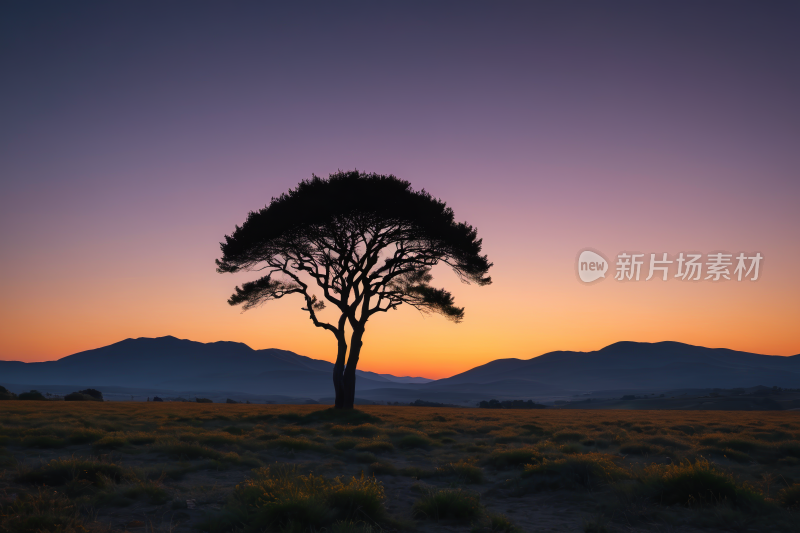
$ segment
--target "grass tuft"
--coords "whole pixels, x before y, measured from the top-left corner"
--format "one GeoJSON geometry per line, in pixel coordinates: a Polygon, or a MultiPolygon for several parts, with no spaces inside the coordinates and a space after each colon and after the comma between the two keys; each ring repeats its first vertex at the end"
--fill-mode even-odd
{"type": "Polygon", "coordinates": [[[21,442],[24,447],[49,449],[56,448],[61,448],[67,446],[67,441],[58,437],[47,435],[34,435],[30,436],[24,437],[21,442]]]}
{"type": "Polygon", "coordinates": [[[126,507],[138,501],[143,501],[155,505],[161,505],[171,500],[168,493],[158,481],[147,480],[143,481],[137,481],[127,485],[119,486],[114,490],[100,494],[94,501],[95,505],[100,506],[105,506],[126,507]]]}
{"type": "Polygon", "coordinates": [[[334,448],[344,451],[354,449],[359,442],[357,439],[351,438],[343,438],[338,441],[334,444],[334,448]]]}
{"type": "Polygon", "coordinates": [[[524,465],[523,477],[536,478],[533,484],[535,488],[559,488],[589,487],[597,483],[606,483],[627,477],[627,472],[615,463],[613,456],[607,454],[594,452],[586,454],[550,460],[545,459],[541,463],[524,465]]]}
{"type": "Polygon", "coordinates": [[[650,443],[639,441],[630,441],[622,444],[620,447],[620,453],[624,454],[639,455],[652,455],[660,452],[659,448],[650,444],[650,443]]]}
{"type": "Polygon", "coordinates": [[[483,469],[475,465],[473,461],[465,460],[460,461],[448,463],[437,468],[435,472],[437,476],[444,477],[455,477],[465,483],[471,483],[475,484],[482,483],[484,479],[483,469]]]}
{"type": "Polygon", "coordinates": [[[517,526],[505,515],[498,513],[487,512],[483,518],[474,524],[471,533],[520,533],[523,531],[517,526]]]}
{"type": "Polygon", "coordinates": [[[91,443],[100,440],[105,434],[104,432],[90,429],[81,429],[73,431],[68,437],[67,440],[69,444],[82,444],[91,443]]]}
{"type": "Polygon", "coordinates": [[[369,452],[359,452],[355,454],[355,460],[360,463],[373,463],[377,462],[377,457],[373,453],[369,452]]]}
{"type": "Polygon", "coordinates": [[[21,473],[16,479],[17,482],[39,485],[59,486],[75,480],[84,481],[101,488],[107,486],[109,482],[118,482],[124,479],[133,477],[130,471],[114,463],[95,460],[72,458],[66,458],[52,460],[38,468],[21,473]]]}
{"type": "Polygon", "coordinates": [[[753,460],[748,454],[727,448],[723,448],[715,446],[711,446],[698,449],[696,453],[701,456],[717,456],[726,458],[739,463],[751,463],[753,460]]]}
{"type": "Polygon", "coordinates": [[[340,521],[333,524],[331,531],[333,533],[377,533],[382,530],[375,526],[365,521],[340,521]]]}
{"type": "Polygon", "coordinates": [[[398,439],[397,443],[399,447],[408,449],[409,448],[428,448],[434,443],[431,439],[423,435],[413,433],[402,436],[398,439]]]}
{"type": "Polygon", "coordinates": [[[379,424],[383,421],[378,417],[356,409],[340,409],[330,408],[328,409],[313,412],[301,417],[301,421],[305,423],[320,422],[335,422],[339,424],[357,425],[364,424],[379,424]]]}
{"type": "Polygon", "coordinates": [[[298,530],[313,530],[332,527],[335,523],[365,520],[373,523],[385,518],[383,485],[372,477],[354,477],[349,480],[339,478],[331,479],[311,474],[301,476],[296,466],[284,465],[276,465],[254,471],[253,477],[235,487],[232,502],[229,506],[228,523],[209,523],[202,525],[204,529],[212,531],[226,530],[235,524],[247,531],[261,531],[265,529],[298,530]]]}
{"type": "Polygon", "coordinates": [[[156,451],[167,455],[173,458],[181,460],[206,459],[220,460],[224,456],[221,452],[198,444],[175,441],[164,443],[156,447],[156,451]]]}
{"type": "Polygon", "coordinates": [[[796,483],[781,490],[778,495],[778,501],[785,507],[792,508],[796,508],[800,507],[800,483],[796,483]]]}
{"type": "Polygon", "coordinates": [[[396,467],[392,464],[384,461],[379,461],[373,463],[369,465],[369,472],[374,475],[390,475],[394,476],[398,475],[398,471],[396,467]]]}
{"type": "Polygon", "coordinates": [[[667,505],[713,505],[725,502],[735,507],[751,509],[763,506],[765,497],[751,487],[738,483],[732,475],[724,472],[702,457],[693,463],[688,461],[669,465],[651,464],[642,469],[638,477],[654,500],[667,505]]]}
{"type": "Polygon", "coordinates": [[[551,438],[554,442],[560,443],[573,442],[579,442],[587,438],[583,433],[568,431],[561,431],[553,434],[551,438]]]}
{"type": "Polygon", "coordinates": [[[489,464],[497,468],[506,468],[510,466],[514,466],[541,462],[542,456],[540,452],[533,448],[514,448],[512,449],[502,450],[492,453],[486,461],[489,464]]]}
{"type": "Polygon", "coordinates": [[[90,531],[74,503],[63,494],[42,488],[35,494],[22,493],[12,503],[0,505],[0,531],[19,533],[36,533],[47,532],[70,533],[85,533],[90,531]]]}
{"type": "Polygon", "coordinates": [[[92,445],[95,450],[114,450],[122,448],[128,445],[128,440],[124,436],[120,436],[116,435],[107,435],[96,441],[92,445]]]}
{"type": "Polygon", "coordinates": [[[394,446],[390,441],[379,440],[375,440],[363,441],[355,445],[356,450],[371,452],[386,452],[394,450],[394,446]]]}
{"type": "Polygon", "coordinates": [[[453,520],[461,522],[467,522],[477,519],[484,513],[477,494],[459,489],[429,489],[420,499],[416,501],[413,507],[414,518],[432,520],[453,520]]]}
{"type": "Polygon", "coordinates": [[[341,425],[334,425],[330,430],[333,435],[345,435],[365,437],[373,437],[384,432],[383,430],[370,423],[366,423],[353,426],[341,425]]]}

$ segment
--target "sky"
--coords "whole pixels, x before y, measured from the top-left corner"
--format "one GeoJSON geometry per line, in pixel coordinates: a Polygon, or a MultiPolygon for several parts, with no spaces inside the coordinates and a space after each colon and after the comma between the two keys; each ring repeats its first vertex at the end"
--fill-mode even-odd
{"type": "Polygon", "coordinates": [[[434,285],[448,288],[467,312],[460,325],[406,308],[376,316],[367,326],[359,369],[397,374],[442,378],[501,357],[529,358],[554,350],[595,350],[617,341],[674,341],[777,355],[800,354],[800,31],[800,3],[719,1],[653,2],[19,2],[0,5],[0,360],[43,361],[137,337],[174,336],[203,342],[238,341],[255,348],[281,348],[319,359],[335,359],[334,337],[311,324],[300,300],[287,298],[244,313],[225,303],[236,285],[258,277],[257,273],[217,274],[218,243],[252,212],[313,174],[324,176],[341,169],[393,174],[447,202],[459,219],[476,226],[492,263],[492,286],[463,285],[444,266],[434,269],[434,285]],[[681,252],[762,254],[758,281],[686,281],[674,278],[644,280],[650,253],[676,258],[681,252]],[[588,285],[578,280],[577,256],[585,248],[601,252],[612,263],[605,279],[588,285]],[[645,253],[644,273],[638,282],[613,280],[618,253],[645,253]]]}

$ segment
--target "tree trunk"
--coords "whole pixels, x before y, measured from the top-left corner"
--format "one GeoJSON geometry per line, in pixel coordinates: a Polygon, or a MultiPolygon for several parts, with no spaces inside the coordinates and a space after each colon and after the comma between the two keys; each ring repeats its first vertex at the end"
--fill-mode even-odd
{"type": "Polygon", "coordinates": [[[333,381],[335,392],[335,408],[340,409],[344,408],[345,397],[343,380],[344,382],[345,359],[347,351],[347,344],[345,341],[343,334],[338,340],[338,349],[336,361],[333,368],[333,381]]]}
{"type": "Polygon", "coordinates": [[[343,376],[343,394],[344,398],[343,409],[353,409],[355,396],[356,374],[356,369],[362,345],[362,338],[364,331],[362,328],[361,330],[354,330],[351,339],[350,350],[343,376]]]}

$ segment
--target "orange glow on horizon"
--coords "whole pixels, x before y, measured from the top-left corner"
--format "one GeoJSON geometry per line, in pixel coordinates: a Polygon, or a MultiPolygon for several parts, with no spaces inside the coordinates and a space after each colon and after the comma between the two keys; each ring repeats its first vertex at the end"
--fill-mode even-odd
{"type": "MultiPolygon", "coordinates": [[[[486,288],[460,284],[453,275],[439,268],[435,281],[454,290],[457,302],[468,309],[464,322],[456,325],[436,315],[424,316],[409,307],[379,315],[368,324],[359,369],[402,376],[447,377],[499,358],[530,358],[555,350],[593,351],[618,341],[658,342],[666,340],[773,355],[800,354],[800,340],[794,332],[798,303],[785,297],[783,285],[794,272],[777,270],[774,262],[765,269],[759,282],[687,283],[671,280],[621,284],[611,279],[587,287],[579,283],[571,269],[571,256],[564,252],[564,262],[554,260],[550,268],[539,273],[550,285],[531,278],[525,285],[510,280],[526,279],[522,272],[498,264],[492,273],[495,282],[486,288]],[[521,300],[535,302],[530,305],[513,305],[521,300]]],[[[0,318],[9,328],[2,338],[2,359],[30,361],[53,360],[79,351],[101,347],[131,337],[154,337],[168,335],[203,342],[225,340],[242,342],[255,349],[280,348],[318,359],[333,361],[335,344],[329,332],[314,327],[301,309],[301,301],[287,298],[244,313],[224,303],[228,292],[247,275],[238,277],[217,275],[202,281],[187,279],[175,289],[174,297],[154,308],[148,303],[158,297],[156,288],[139,287],[121,291],[117,296],[132,305],[104,309],[100,304],[108,287],[99,284],[95,293],[72,301],[65,293],[63,300],[74,302],[71,306],[4,310],[0,318]],[[47,335],[39,330],[46,323],[47,335]]]]}
{"type": "MultiPolygon", "coordinates": [[[[555,350],[593,351],[619,341],[670,341],[780,356],[800,354],[800,153],[798,149],[800,36],[797,3],[638,2],[617,10],[593,1],[579,8],[564,2],[446,3],[381,2],[313,7],[291,2],[192,3],[190,8],[175,2],[104,2],[102,9],[74,9],[65,1],[45,9],[33,2],[3,3],[3,96],[0,100],[0,360],[48,361],[132,338],[170,336],[202,342],[239,341],[255,349],[278,348],[330,362],[336,353],[333,335],[312,325],[297,294],[244,313],[226,304],[235,287],[265,273],[217,274],[220,242],[248,217],[306,179],[354,169],[397,177],[447,203],[457,220],[475,227],[492,267],[490,287],[465,286],[441,264],[434,269],[432,286],[449,290],[467,313],[461,325],[407,308],[375,315],[367,325],[359,369],[402,376],[447,377],[499,358],[530,358],[555,350]],[[587,286],[576,279],[577,254],[591,247],[613,263],[618,253],[762,253],[759,281],[614,281],[613,266],[604,280],[587,286]]],[[[332,305],[320,315],[333,321],[332,305]]]]}

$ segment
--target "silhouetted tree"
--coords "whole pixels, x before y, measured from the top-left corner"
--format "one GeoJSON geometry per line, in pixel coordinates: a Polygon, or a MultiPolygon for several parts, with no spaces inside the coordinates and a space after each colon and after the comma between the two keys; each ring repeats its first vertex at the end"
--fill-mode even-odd
{"type": "Polygon", "coordinates": [[[337,408],[353,408],[357,365],[366,324],[371,316],[408,304],[423,312],[436,312],[456,322],[463,320],[464,308],[456,307],[450,291],[431,287],[431,268],[440,263],[448,265],[464,283],[491,284],[488,271],[492,265],[481,252],[482,242],[473,226],[456,222],[452,210],[425,191],[414,191],[409,183],[395,177],[351,171],[332,174],[327,180],[315,176],[270,202],[263,210],[249,213],[247,220],[221,243],[222,257],[216,261],[218,273],[232,273],[244,270],[266,270],[265,276],[236,288],[228,303],[248,310],[265,302],[296,293],[305,299],[305,310],[315,326],[328,330],[336,337],[338,347],[333,377],[337,408]],[[317,313],[325,307],[325,300],[338,310],[338,319],[333,323],[323,322],[317,313]],[[345,329],[348,325],[351,330],[349,353],[345,329]],[[321,291],[322,300],[311,290],[314,284],[321,291]]]}
{"type": "Polygon", "coordinates": [[[9,391],[4,387],[0,385],[0,400],[13,400],[17,398],[16,394],[13,393],[9,391]]]}
{"type": "Polygon", "coordinates": [[[545,409],[546,405],[534,403],[532,400],[511,400],[499,401],[495,399],[490,399],[492,400],[479,402],[478,407],[482,408],[499,409],[545,409]]]}
{"type": "Polygon", "coordinates": [[[84,390],[79,391],[79,393],[90,396],[96,400],[103,401],[103,397],[102,392],[98,391],[99,390],[89,388],[84,390]]]}
{"type": "Polygon", "coordinates": [[[42,393],[37,390],[32,390],[29,392],[25,392],[18,395],[18,400],[29,400],[46,401],[46,397],[42,393]]]}

